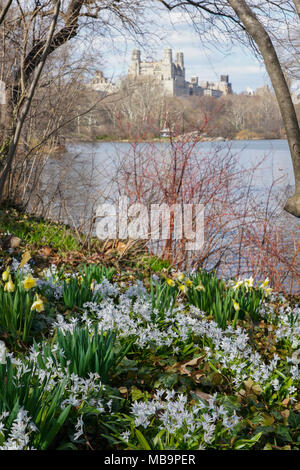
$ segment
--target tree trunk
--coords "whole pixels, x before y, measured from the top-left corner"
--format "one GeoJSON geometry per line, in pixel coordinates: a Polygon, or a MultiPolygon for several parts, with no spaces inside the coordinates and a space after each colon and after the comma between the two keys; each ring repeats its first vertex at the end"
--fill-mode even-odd
{"type": "Polygon", "coordinates": [[[0,13],[0,26],[4,20],[6,16],[6,14],[7,14],[12,2],[12,0],[7,0],[6,4],[5,5],[0,13]]]}
{"type": "MultiPolygon", "coordinates": [[[[295,180],[295,193],[286,203],[285,210],[299,218],[300,216],[300,130],[292,98],[275,49],[267,32],[259,20],[244,0],[227,0],[243,24],[247,32],[254,40],[262,56],[276,95],[285,127],[290,150],[293,164],[295,180]]],[[[300,7],[299,2],[295,0],[295,6],[297,2],[297,5],[300,12],[300,7]]]]}
{"type": "MultiPolygon", "coordinates": [[[[9,128],[8,133],[8,138],[10,142],[9,148],[5,153],[5,165],[0,177],[0,201],[3,194],[5,183],[13,162],[24,122],[30,108],[33,96],[36,88],[46,59],[51,53],[77,35],[78,25],[78,19],[85,0],[70,0],[70,2],[65,17],[65,25],[55,34],[55,27],[57,23],[59,8],[60,10],[61,0],[57,0],[54,17],[56,24],[52,23],[47,39],[39,41],[31,50],[25,58],[24,63],[15,73],[12,96],[7,102],[6,128],[9,128]],[[27,97],[23,95],[21,84],[21,76],[22,74],[25,86],[29,84],[31,79],[33,80],[29,88],[27,97]]],[[[6,7],[12,2],[7,2],[6,7]]]]}
{"type": "Polygon", "coordinates": [[[21,134],[22,129],[32,101],[40,77],[48,55],[50,46],[57,22],[61,4],[61,0],[57,0],[56,6],[54,14],[42,54],[41,53],[40,61],[36,69],[28,94],[25,99],[22,110],[13,128],[13,136],[8,149],[8,152],[4,167],[0,179],[0,201],[2,197],[7,177],[11,169],[21,134]]]}

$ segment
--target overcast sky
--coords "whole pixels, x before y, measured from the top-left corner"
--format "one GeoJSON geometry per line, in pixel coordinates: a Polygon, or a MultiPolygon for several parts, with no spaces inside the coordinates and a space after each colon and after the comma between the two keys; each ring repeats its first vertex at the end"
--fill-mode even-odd
{"type": "Polygon", "coordinates": [[[192,27],[187,24],[187,19],[182,15],[174,13],[170,14],[164,10],[159,17],[152,20],[155,24],[155,37],[143,41],[144,49],[136,44],[130,39],[116,36],[113,48],[109,43],[103,49],[103,37],[101,41],[103,50],[109,51],[104,54],[103,61],[103,70],[105,75],[115,81],[121,75],[126,75],[129,65],[132,50],[136,47],[141,48],[142,60],[158,60],[162,58],[163,48],[168,47],[173,48],[173,58],[177,51],[183,52],[184,56],[187,81],[192,76],[198,76],[200,80],[219,80],[220,75],[229,75],[234,92],[240,93],[250,87],[255,89],[269,82],[265,69],[247,48],[230,44],[228,38],[219,36],[219,44],[207,36],[201,38],[194,31],[192,27]]]}

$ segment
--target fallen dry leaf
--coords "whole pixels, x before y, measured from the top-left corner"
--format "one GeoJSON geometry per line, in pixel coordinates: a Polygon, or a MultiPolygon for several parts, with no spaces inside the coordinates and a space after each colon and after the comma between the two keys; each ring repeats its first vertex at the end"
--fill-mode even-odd
{"type": "Polygon", "coordinates": [[[176,371],[183,375],[186,375],[193,378],[196,382],[199,382],[201,377],[205,375],[201,371],[197,370],[188,370],[187,367],[196,368],[198,368],[200,364],[206,356],[207,355],[203,355],[203,356],[198,357],[191,360],[185,363],[176,363],[172,366],[171,367],[167,367],[167,370],[172,371],[176,371]]]}
{"type": "Polygon", "coordinates": [[[208,401],[209,400],[213,397],[212,396],[206,393],[201,391],[200,389],[197,389],[192,392],[197,395],[200,398],[208,401]]]}
{"type": "Polygon", "coordinates": [[[22,269],[27,262],[31,259],[31,255],[29,251],[27,249],[23,255],[21,261],[19,265],[19,269],[22,269]]]}
{"type": "Polygon", "coordinates": [[[41,254],[46,257],[49,257],[51,255],[52,251],[50,247],[46,246],[41,249],[41,254]]]}

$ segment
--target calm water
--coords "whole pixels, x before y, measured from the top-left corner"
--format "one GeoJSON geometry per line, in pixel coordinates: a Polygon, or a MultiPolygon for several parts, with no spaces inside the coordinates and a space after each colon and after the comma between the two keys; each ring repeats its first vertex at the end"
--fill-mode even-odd
{"type": "MultiPolygon", "coordinates": [[[[196,148],[199,153],[210,153],[217,150],[227,152],[229,148],[232,153],[238,155],[241,167],[245,168],[249,168],[264,160],[257,174],[258,178],[256,185],[269,185],[273,180],[284,177],[282,185],[294,185],[292,165],[288,144],[286,140],[253,140],[251,141],[209,142],[198,143],[196,148]]],[[[127,143],[72,143],[67,146],[68,151],[67,155],[73,157],[76,155],[80,156],[78,164],[87,164],[93,156],[96,165],[110,165],[125,154],[131,151],[132,146],[127,143]]],[[[155,146],[158,150],[163,149],[164,151],[169,147],[169,143],[156,143],[155,146]]]]}
{"type": "MultiPolygon", "coordinates": [[[[67,152],[58,158],[50,158],[47,163],[40,192],[41,207],[43,214],[55,220],[77,226],[80,230],[94,234],[95,226],[93,219],[97,206],[109,196],[113,199],[117,199],[119,181],[116,170],[125,161],[127,156],[132,153],[132,146],[128,143],[79,143],[75,142],[67,144],[67,152]]],[[[229,153],[237,158],[238,168],[247,170],[240,175],[241,186],[247,188],[250,182],[255,204],[264,210],[269,187],[276,181],[275,188],[271,194],[271,207],[279,207],[273,220],[276,226],[283,228],[284,233],[286,228],[291,241],[294,235],[299,238],[300,221],[282,210],[284,203],[288,196],[293,193],[294,185],[293,169],[287,141],[282,140],[260,141],[207,142],[197,144],[194,150],[197,159],[216,153],[221,156],[229,153]],[[254,168],[251,180],[247,171],[254,168]]],[[[170,143],[156,143],[150,148],[163,159],[168,158],[170,143]]],[[[143,156],[147,150],[147,144],[140,144],[137,149],[143,156]]],[[[226,266],[234,266],[236,254],[232,258],[228,257],[226,266]]]]}
{"type": "MultiPolygon", "coordinates": [[[[79,222],[88,217],[96,204],[103,201],[104,196],[116,194],[118,182],[114,175],[118,166],[132,150],[132,146],[127,143],[96,143],[68,143],[67,148],[67,153],[59,158],[48,160],[42,187],[42,198],[45,206],[51,201],[49,214],[66,222],[79,222]],[[60,206],[64,199],[64,211],[60,206]]],[[[262,202],[267,189],[276,180],[277,195],[292,194],[294,184],[293,169],[287,141],[283,140],[269,140],[263,141],[205,142],[197,144],[194,152],[200,156],[217,152],[224,154],[229,152],[238,158],[238,164],[240,168],[249,169],[259,164],[250,183],[257,194],[257,202],[262,202]]],[[[154,143],[154,150],[162,154],[168,154],[169,143],[154,143]]],[[[249,183],[249,174],[245,172],[244,180],[245,186],[249,183]]],[[[143,152],[144,148],[142,143],[138,150],[143,152]]]]}

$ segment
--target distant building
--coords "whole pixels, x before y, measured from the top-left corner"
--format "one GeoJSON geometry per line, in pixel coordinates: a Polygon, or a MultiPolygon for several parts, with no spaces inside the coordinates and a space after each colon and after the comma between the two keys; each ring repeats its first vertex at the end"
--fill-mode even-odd
{"type": "Polygon", "coordinates": [[[110,94],[118,91],[118,87],[107,79],[104,76],[102,71],[97,71],[95,74],[94,78],[90,81],[89,85],[93,90],[101,92],[105,94],[110,94]]]}
{"type": "Polygon", "coordinates": [[[232,93],[232,86],[229,82],[229,75],[221,75],[220,82],[203,82],[199,83],[198,77],[192,77],[189,83],[185,78],[184,56],[182,52],[177,52],[173,63],[172,50],[165,47],[162,60],[149,62],[141,60],[141,50],[135,49],[132,54],[130,66],[127,74],[131,78],[137,79],[149,76],[162,85],[166,93],[171,96],[186,96],[190,95],[218,97],[232,93]]]}

